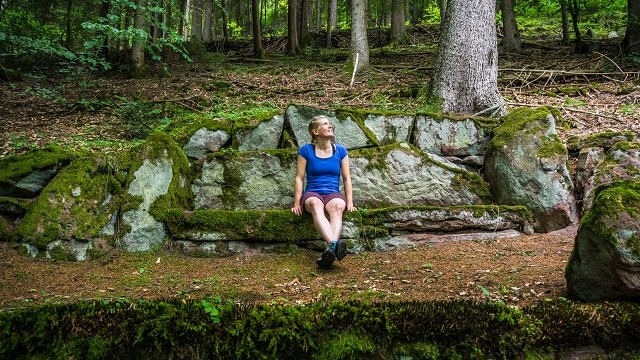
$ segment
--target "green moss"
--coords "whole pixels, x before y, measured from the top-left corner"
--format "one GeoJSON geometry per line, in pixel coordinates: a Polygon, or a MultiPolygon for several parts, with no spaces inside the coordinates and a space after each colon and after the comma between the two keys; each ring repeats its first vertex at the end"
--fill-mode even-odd
{"type": "Polygon", "coordinates": [[[190,117],[187,117],[183,119],[174,120],[171,125],[169,125],[165,131],[176,142],[181,145],[187,144],[192,135],[198,130],[202,128],[213,131],[221,130],[226,132],[231,135],[233,131],[233,123],[226,119],[216,118],[209,116],[199,116],[194,118],[190,117]]]}
{"type": "Polygon", "coordinates": [[[50,146],[45,148],[33,151],[21,156],[11,156],[4,159],[0,160],[0,185],[8,183],[12,181],[16,181],[35,170],[41,170],[57,166],[63,166],[69,163],[76,155],[61,148],[56,146],[50,146]]]}
{"type": "Polygon", "coordinates": [[[607,149],[613,146],[617,143],[625,140],[631,142],[635,140],[637,136],[633,131],[604,131],[586,136],[572,136],[567,141],[567,147],[570,151],[574,152],[584,148],[593,147],[601,147],[607,149]]]}
{"type": "Polygon", "coordinates": [[[336,116],[338,117],[338,121],[345,121],[349,116],[355,122],[364,133],[367,138],[369,143],[375,145],[380,145],[375,135],[365,124],[366,117],[370,114],[390,115],[390,114],[379,112],[381,113],[376,113],[358,109],[359,110],[351,110],[341,109],[336,111],[336,116]]]}
{"type": "Polygon", "coordinates": [[[441,121],[444,120],[449,120],[455,122],[465,121],[468,120],[472,120],[477,127],[483,129],[491,131],[495,128],[500,125],[500,119],[494,118],[483,117],[466,115],[462,115],[445,113],[437,112],[419,112],[415,115],[441,121]]]}
{"type": "Polygon", "coordinates": [[[357,359],[366,358],[373,355],[378,349],[378,347],[371,337],[365,333],[350,331],[343,331],[331,336],[326,337],[319,350],[312,359],[317,360],[330,360],[357,359]]]}
{"type": "Polygon", "coordinates": [[[562,156],[567,156],[567,149],[564,145],[561,140],[557,135],[553,135],[551,138],[544,136],[542,138],[542,143],[541,147],[538,152],[537,156],[541,159],[548,158],[553,158],[559,155],[562,156]]]}
{"type": "Polygon", "coordinates": [[[287,210],[265,210],[261,211],[253,210],[228,211],[224,210],[198,210],[190,212],[184,212],[178,209],[170,209],[164,214],[163,219],[171,233],[176,234],[186,231],[211,231],[224,233],[228,240],[247,240],[251,241],[296,243],[302,240],[318,238],[310,216],[296,216],[287,210]]]}
{"type": "MultiPolygon", "coordinates": [[[[619,234],[613,232],[610,223],[618,220],[621,215],[629,216],[631,220],[637,223],[640,219],[640,179],[633,179],[614,183],[607,187],[602,186],[596,189],[593,205],[582,218],[581,223],[581,227],[587,228],[594,233],[599,235],[613,244],[619,244],[620,240],[619,234]]],[[[639,242],[637,238],[638,234],[632,234],[622,245],[630,250],[635,256],[640,256],[640,251],[639,242]]]]}
{"type": "Polygon", "coordinates": [[[116,199],[121,190],[120,185],[112,175],[97,172],[96,158],[78,158],[56,176],[44,189],[20,224],[18,231],[21,239],[36,245],[39,249],[44,249],[48,243],[59,238],[80,238],[89,239],[97,236],[102,228],[109,220],[118,207],[117,199],[106,203],[105,199],[111,195],[116,199]]]}
{"type": "Polygon", "coordinates": [[[75,254],[74,254],[62,245],[61,244],[56,246],[49,250],[49,254],[52,260],[63,261],[75,261],[76,259],[75,254]]]}
{"type": "Polygon", "coordinates": [[[495,129],[495,134],[491,141],[491,145],[495,148],[501,148],[513,139],[516,134],[523,131],[534,135],[540,128],[539,126],[531,127],[545,120],[550,113],[549,109],[545,107],[541,107],[536,109],[522,108],[516,109],[503,118],[503,123],[495,129]]]}
{"type": "Polygon", "coordinates": [[[0,208],[11,209],[11,212],[15,214],[22,214],[27,212],[31,205],[31,201],[25,199],[8,197],[0,197],[0,208]]]}

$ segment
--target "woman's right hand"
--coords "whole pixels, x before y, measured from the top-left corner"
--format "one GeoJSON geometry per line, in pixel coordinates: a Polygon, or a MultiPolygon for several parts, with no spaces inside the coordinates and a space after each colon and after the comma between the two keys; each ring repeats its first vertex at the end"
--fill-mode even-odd
{"type": "Polygon", "coordinates": [[[293,207],[292,206],[291,210],[294,214],[299,215],[303,214],[302,213],[302,207],[299,205],[297,205],[293,207]]]}

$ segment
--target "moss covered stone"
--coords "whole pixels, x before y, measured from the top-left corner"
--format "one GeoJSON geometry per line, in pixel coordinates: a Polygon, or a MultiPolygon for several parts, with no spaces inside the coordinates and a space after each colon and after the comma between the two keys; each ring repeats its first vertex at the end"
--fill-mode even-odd
{"type": "Polygon", "coordinates": [[[567,141],[567,148],[572,152],[576,152],[583,148],[594,147],[600,147],[605,149],[609,149],[617,143],[623,141],[632,142],[637,138],[637,134],[632,131],[604,131],[584,136],[572,136],[567,141]]]}
{"type": "Polygon", "coordinates": [[[120,183],[116,181],[112,174],[97,172],[97,159],[91,157],[77,158],[66,168],[59,172],[57,176],[47,185],[19,225],[18,232],[22,240],[34,244],[40,249],[45,249],[50,242],[59,239],[91,239],[98,236],[101,230],[118,208],[118,203],[116,199],[121,190],[120,183]]]}

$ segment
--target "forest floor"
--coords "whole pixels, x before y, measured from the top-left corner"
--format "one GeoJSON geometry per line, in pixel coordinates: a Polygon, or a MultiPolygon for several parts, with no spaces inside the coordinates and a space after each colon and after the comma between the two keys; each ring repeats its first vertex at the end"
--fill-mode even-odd
{"type": "MultiPolygon", "coordinates": [[[[577,228],[573,226],[553,233],[482,240],[460,236],[437,236],[427,245],[385,252],[350,255],[326,272],[315,267],[317,254],[305,249],[284,254],[250,252],[233,257],[211,259],[187,257],[169,251],[155,254],[111,254],[99,259],[74,263],[35,259],[18,255],[18,245],[0,242],[0,309],[52,302],[65,302],[101,298],[194,298],[219,296],[244,302],[293,303],[336,299],[404,300],[449,299],[498,300],[521,306],[536,302],[565,298],[564,268],[569,258],[577,228]]],[[[171,73],[135,80],[115,76],[71,82],[26,80],[0,84],[0,158],[52,143],[71,148],[88,148],[97,152],[119,151],[130,146],[133,134],[131,124],[134,101],[144,100],[156,104],[171,104],[200,114],[220,108],[250,113],[253,106],[267,106],[284,110],[291,103],[322,107],[354,107],[410,111],[420,110],[421,98],[410,90],[427,87],[436,53],[434,49],[418,51],[372,51],[371,72],[352,81],[344,62],[325,63],[307,59],[300,61],[273,55],[267,61],[255,62],[239,53],[225,56],[201,55],[212,60],[171,66],[171,73]]],[[[640,134],[640,91],[638,66],[624,62],[613,45],[602,42],[600,50],[589,54],[572,54],[570,49],[551,42],[526,45],[523,54],[500,54],[499,89],[510,107],[549,105],[559,109],[565,118],[558,128],[561,138],[607,130],[634,131],[640,134]]]]}

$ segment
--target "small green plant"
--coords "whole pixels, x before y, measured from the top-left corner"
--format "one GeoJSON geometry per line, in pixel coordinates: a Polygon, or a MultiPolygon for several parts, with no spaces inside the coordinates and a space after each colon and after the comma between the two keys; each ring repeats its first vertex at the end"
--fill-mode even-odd
{"type": "MultiPolygon", "coordinates": [[[[210,315],[211,321],[215,324],[219,324],[220,322],[220,311],[215,306],[215,305],[205,300],[202,300],[201,303],[205,312],[206,313],[210,315]]],[[[221,300],[218,296],[214,300],[215,303],[219,304],[221,300]]]]}

